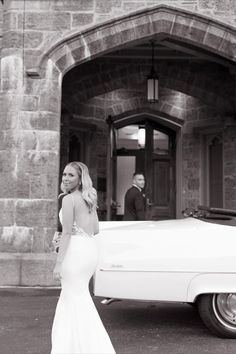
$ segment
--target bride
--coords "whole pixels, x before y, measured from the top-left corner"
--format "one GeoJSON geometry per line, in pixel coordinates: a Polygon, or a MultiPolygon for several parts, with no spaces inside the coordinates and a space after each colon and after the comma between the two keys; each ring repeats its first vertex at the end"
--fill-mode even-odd
{"type": "Polygon", "coordinates": [[[56,263],[54,270],[54,278],[61,281],[62,290],[57,305],[52,330],[52,347],[51,354],[114,354],[115,352],[109,337],[104,327],[90,295],[88,285],[90,279],[95,271],[98,259],[98,253],[94,237],[99,231],[98,219],[96,210],[97,206],[97,197],[96,190],[92,187],[92,183],[87,166],[80,162],[72,162],[66,165],[63,173],[62,182],[65,189],[71,192],[63,198],[62,205],[59,215],[62,226],[62,236],[56,263]]]}

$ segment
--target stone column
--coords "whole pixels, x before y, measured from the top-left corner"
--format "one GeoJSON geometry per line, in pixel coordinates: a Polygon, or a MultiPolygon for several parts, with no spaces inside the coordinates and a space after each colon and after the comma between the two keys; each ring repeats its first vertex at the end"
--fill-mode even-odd
{"type": "Polygon", "coordinates": [[[0,178],[1,192],[0,207],[2,211],[0,215],[0,245],[1,249],[0,258],[0,285],[53,285],[52,270],[55,256],[52,252],[51,240],[57,225],[57,201],[59,166],[59,151],[61,88],[61,77],[59,72],[53,67],[51,61],[46,65],[44,77],[31,77],[27,76],[26,60],[23,46],[28,47],[27,38],[22,41],[23,33],[17,27],[16,17],[21,15],[20,9],[18,14],[14,6],[18,7],[22,2],[8,1],[4,16],[3,45],[1,63],[1,79],[0,142],[0,178]]]}
{"type": "Polygon", "coordinates": [[[224,166],[223,164],[224,186],[224,207],[228,209],[236,209],[236,163],[235,165],[236,157],[236,138],[235,140],[236,132],[236,121],[235,116],[229,116],[225,118],[224,127],[224,138],[223,145],[224,143],[223,156],[223,160],[224,166]]]}

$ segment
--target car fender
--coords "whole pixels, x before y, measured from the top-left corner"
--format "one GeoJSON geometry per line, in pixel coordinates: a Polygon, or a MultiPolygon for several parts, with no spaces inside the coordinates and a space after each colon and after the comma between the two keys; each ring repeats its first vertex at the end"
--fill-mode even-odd
{"type": "Polygon", "coordinates": [[[203,274],[199,274],[194,277],[189,284],[187,292],[187,302],[194,302],[198,296],[202,294],[215,293],[236,293],[236,273],[205,273],[203,274]]]}

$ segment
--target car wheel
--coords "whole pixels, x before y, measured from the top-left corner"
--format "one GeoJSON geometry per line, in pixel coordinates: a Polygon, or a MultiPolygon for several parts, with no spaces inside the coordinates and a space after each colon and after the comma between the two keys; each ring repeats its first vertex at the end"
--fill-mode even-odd
{"type": "Polygon", "coordinates": [[[205,324],[212,332],[221,337],[226,338],[236,339],[236,293],[223,293],[219,294],[208,294],[200,296],[197,303],[199,313],[201,318],[205,324]]]}

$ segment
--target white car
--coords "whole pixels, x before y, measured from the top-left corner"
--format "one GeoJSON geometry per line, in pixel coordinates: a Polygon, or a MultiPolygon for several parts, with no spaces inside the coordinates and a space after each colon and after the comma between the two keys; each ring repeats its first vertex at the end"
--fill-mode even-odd
{"type": "Polygon", "coordinates": [[[219,336],[227,338],[236,338],[236,227],[232,225],[218,224],[204,221],[195,217],[190,217],[184,219],[160,221],[121,221],[101,222],[101,228],[99,240],[101,248],[101,255],[99,263],[94,279],[94,295],[107,298],[108,303],[113,301],[112,299],[126,299],[152,301],[186,302],[196,304],[200,315],[206,326],[219,336]]]}

